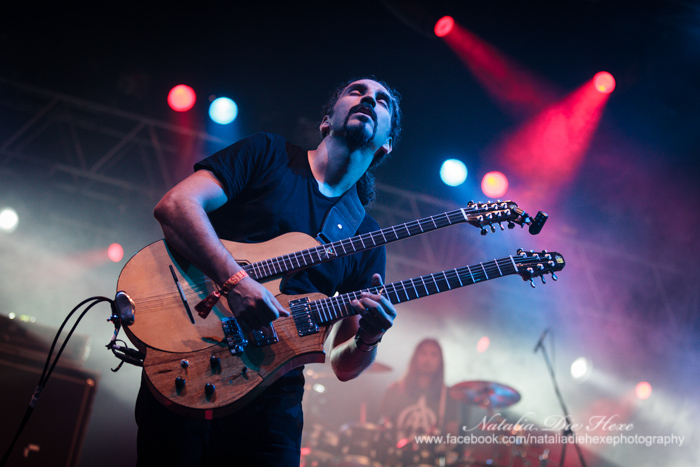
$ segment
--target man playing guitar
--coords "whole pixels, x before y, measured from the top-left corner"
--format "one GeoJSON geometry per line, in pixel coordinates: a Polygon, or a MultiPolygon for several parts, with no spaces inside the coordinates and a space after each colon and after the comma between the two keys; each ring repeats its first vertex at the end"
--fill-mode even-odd
{"type": "MultiPolygon", "coordinates": [[[[344,194],[365,207],[374,200],[372,169],[383,162],[396,143],[400,132],[399,95],[384,83],[371,79],[360,79],[340,86],[327,105],[320,126],[322,140],[316,149],[305,151],[274,134],[260,133],[235,143],[195,165],[195,172],[168,192],[156,206],[154,214],[161,225],[167,243],[222,288],[230,309],[245,330],[258,329],[280,317],[289,315],[271,292],[246,274],[221,242],[219,238],[239,242],[263,242],[288,232],[303,232],[316,237],[321,231],[327,214],[344,194]]],[[[301,402],[304,383],[302,369],[296,368],[285,374],[244,407],[231,415],[213,421],[182,417],[162,407],[143,383],[136,404],[139,465],[201,465],[222,460],[233,465],[299,465],[302,422],[301,402]]],[[[358,314],[335,323],[329,336],[331,366],[339,379],[345,381],[356,377],[371,364],[382,336],[392,325],[397,311],[384,295],[364,293],[350,303],[358,314]]],[[[386,258],[384,248],[380,247],[337,259],[297,273],[285,279],[282,290],[286,295],[319,292],[329,296],[382,284],[386,258]]],[[[366,213],[356,229],[356,233],[371,232],[379,227],[366,213]]]]}

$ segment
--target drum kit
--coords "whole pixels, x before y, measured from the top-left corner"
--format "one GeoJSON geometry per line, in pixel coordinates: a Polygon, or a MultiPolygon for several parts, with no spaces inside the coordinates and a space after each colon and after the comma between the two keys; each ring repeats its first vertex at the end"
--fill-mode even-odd
{"type": "MultiPolygon", "coordinates": [[[[546,467],[548,451],[535,446],[516,441],[521,427],[507,422],[494,410],[507,408],[519,401],[521,397],[517,390],[499,383],[486,381],[464,381],[449,387],[448,396],[462,404],[484,410],[490,423],[507,427],[496,431],[472,431],[476,436],[486,434],[500,436],[500,442],[480,445],[469,444],[429,443],[419,444],[412,440],[397,441],[393,426],[387,422],[378,424],[361,422],[343,424],[338,431],[329,430],[319,423],[306,427],[304,433],[301,467],[501,467],[546,467]]],[[[375,362],[376,367],[369,371],[380,372],[392,371],[390,367],[375,362]]]]}

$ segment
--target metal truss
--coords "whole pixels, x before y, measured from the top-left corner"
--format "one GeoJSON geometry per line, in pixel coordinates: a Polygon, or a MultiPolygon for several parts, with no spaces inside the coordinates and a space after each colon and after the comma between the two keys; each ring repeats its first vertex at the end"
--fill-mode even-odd
{"type": "Polygon", "coordinates": [[[57,93],[0,78],[0,159],[0,171],[13,175],[31,173],[40,176],[42,181],[56,188],[105,201],[117,202],[123,198],[125,193],[138,195],[152,201],[173,185],[175,168],[172,161],[181,161],[183,153],[187,154],[208,143],[224,143],[221,139],[205,133],[70,96],[57,93]]]}

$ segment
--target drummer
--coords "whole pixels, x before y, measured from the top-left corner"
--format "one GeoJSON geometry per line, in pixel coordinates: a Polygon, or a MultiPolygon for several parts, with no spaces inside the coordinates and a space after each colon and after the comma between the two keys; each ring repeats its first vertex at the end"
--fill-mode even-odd
{"type": "Polygon", "coordinates": [[[398,447],[415,442],[415,437],[422,435],[458,435],[460,404],[448,395],[448,389],[444,382],[444,362],[442,348],[436,339],[426,338],[416,346],[405,374],[401,379],[391,384],[385,392],[380,408],[380,413],[385,423],[391,427],[398,447]]]}

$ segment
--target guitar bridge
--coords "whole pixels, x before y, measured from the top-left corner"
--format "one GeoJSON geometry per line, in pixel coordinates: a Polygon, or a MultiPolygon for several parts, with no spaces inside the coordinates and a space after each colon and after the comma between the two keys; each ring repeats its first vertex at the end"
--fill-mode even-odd
{"type": "Polygon", "coordinates": [[[319,328],[312,317],[308,298],[305,297],[300,299],[290,301],[289,304],[291,313],[293,317],[300,337],[301,337],[319,332],[319,328]]]}
{"type": "Polygon", "coordinates": [[[222,318],[222,323],[225,339],[231,353],[231,354],[236,355],[243,352],[248,342],[244,336],[239,324],[235,318],[232,317],[228,318],[222,318]]]}
{"type": "Polygon", "coordinates": [[[253,330],[252,332],[255,342],[256,346],[262,346],[269,345],[280,341],[272,323],[268,324],[270,325],[265,326],[260,329],[253,330]]]}

